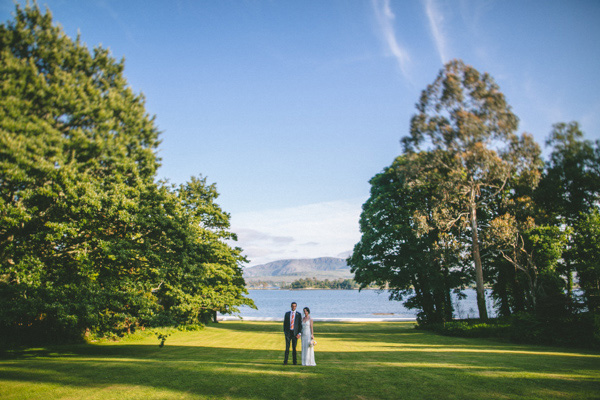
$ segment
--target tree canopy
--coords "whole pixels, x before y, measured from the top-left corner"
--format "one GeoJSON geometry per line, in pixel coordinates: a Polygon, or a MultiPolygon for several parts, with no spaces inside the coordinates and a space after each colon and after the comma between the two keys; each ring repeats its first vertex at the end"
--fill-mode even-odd
{"type": "Polygon", "coordinates": [[[124,76],[124,61],[114,61],[108,50],[98,47],[91,51],[80,40],[67,37],[60,27],[54,25],[49,11],[42,12],[37,5],[17,6],[14,20],[0,26],[0,296],[3,306],[0,315],[0,330],[15,335],[42,327],[57,337],[79,337],[83,331],[120,332],[141,325],[191,323],[207,319],[217,311],[231,313],[244,304],[253,305],[246,292],[240,264],[245,262],[240,248],[233,248],[226,243],[236,236],[229,231],[229,216],[214,202],[218,195],[215,185],[208,185],[205,178],[194,178],[178,187],[157,180],[159,133],[152,116],[146,113],[143,95],[133,93],[124,76]]]}
{"type": "Polygon", "coordinates": [[[399,156],[392,165],[371,179],[371,196],[364,205],[360,220],[361,238],[348,261],[355,275],[355,280],[364,288],[372,284],[390,290],[390,298],[398,300],[406,299],[405,305],[409,308],[418,309],[418,319],[425,322],[438,322],[452,319],[452,307],[449,290],[460,285],[465,279],[464,271],[460,267],[455,246],[460,244],[447,233],[435,228],[421,233],[418,229],[419,222],[415,212],[431,206],[430,196],[435,187],[423,185],[412,186],[408,177],[412,158],[399,156]]]}
{"type": "Polygon", "coordinates": [[[423,91],[410,124],[410,134],[402,139],[403,151],[390,166],[371,180],[371,196],[363,206],[360,224],[362,236],[349,260],[357,282],[363,287],[373,284],[390,290],[391,297],[419,310],[419,319],[425,323],[447,321],[453,318],[453,305],[449,299],[450,290],[460,290],[473,283],[477,289],[480,319],[487,319],[486,287],[490,288],[500,316],[523,312],[550,318],[574,312],[577,298],[569,291],[572,271],[576,271],[588,310],[596,310],[598,306],[598,269],[593,256],[598,239],[597,220],[600,190],[600,143],[585,141],[577,123],[555,124],[547,144],[553,146],[548,162],[542,160],[540,147],[529,133],[516,134],[518,119],[493,79],[458,60],[453,60],[444,66],[433,83],[423,91]]]}
{"type": "Polygon", "coordinates": [[[434,226],[446,231],[455,226],[470,231],[470,249],[474,266],[478,308],[481,319],[487,318],[487,309],[485,304],[483,266],[480,247],[480,235],[483,227],[480,221],[481,211],[489,208],[492,201],[503,192],[509,179],[517,168],[518,157],[513,156],[520,142],[514,133],[519,122],[493,79],[487,74],[483,74],[459,60],[454,60],[445,65],[435,81],[423,91],[414,116],[411,121],[410,135],[402,139],[406,153],[410,154],[421,149],[429,152],[430,157],[420,158],[426,162],[413,162],[418,168],[410,179],[416,186],[425,182],[436,185],[432,212],[428,214],[417,209],[428,229],[434,226]]]}

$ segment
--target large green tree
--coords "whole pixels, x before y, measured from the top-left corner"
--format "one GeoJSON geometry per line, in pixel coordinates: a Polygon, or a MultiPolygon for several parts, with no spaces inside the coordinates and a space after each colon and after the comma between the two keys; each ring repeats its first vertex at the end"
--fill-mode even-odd
{"type": "Polygon", "coordinates": [[[589,214],[581,219],[576,225],[574,230],[573,263],[578,275],[580,287],[584,292],[584,297],[588,310],[596,313],[600,312],[600,210],[596,209],[589,214]]]}
{"type": "Polygon", "coordinates": [[[453,311],[449,289],[461,286],[466,281],[454,248],[461,244],[450,235],[438,229],[420,231],[418,217],[415,213],[418,209],[422,214],[431,201],[434,187],[425,185],[413,186],[407,178],[416,157],[430,157],[426,152],[411,157],[399,156],[392,165],[371,179],[371,196],[364,205],[360,220],[361,238],[348,261],[356,280],[363,288],[373,284],[390,291],[390,299],[405,300],[404,304],[409,308],[418,309],[418,320],[425,323],[447,321],[452,319],[453,311]]]}
{"type": "Polygon", "coordinates": [[[584,139],[584,134],[577,122],[555,124],[546,145],[551,146],[552,150],[539,186],[536,191],[536,201],[543,215],[546,224],[572,228],[573,235],[569,235],[569,242],[564,256],[565,262],[562,268],[562,272],[567,278],[569,282],[569,292],[572,287],[575,265],[583,265],[578,258],[586,249],[575,249],[575,246],[586,242],[575,237],[581,232],[581,225],[593,211],[598,209],[600,202],[600,141],[594,142],[584,139]]]}
{"type": "Polygon", "coordinates": [[[594,142],[584,139],[584,134],[576,121],[568,123],[558,123],[554,125],[547,143],[552,149],[546,168],[538,189],[536,200],[547,215],[548,222],[564,224],[571,226],[598,207],[600,200],[600,142],[594,142]]]}
{"type": "Polygon", "coordinates": [[[545,283],[550,282],[547,278],[539,279],[542,275],[547,276],[550,271],[556,272],[556,266],[561,256],[552,261],[552,268],[547,263],[550,258],[539,255],[540,246],[534,249],[536,243],[555,241],[559,242],[564,239],[564,235],[544,224],[535,201],[535,192],[543,172],[543,164],[540,147],[529,134],[525,134],[519,137],[513,136],[511,143],[503,156],[511,165],[511,174],[504,189],[489,205],[487,212],[488,216],[482,242],[487,247],[489,272],[488,280],[492,285],[493,295],[499,304],[500,315],[508,315],[516,311],[533,310],[545,283]]]}
{"type": "MultiPolygon", "coordinates": [[[[565,289],[564,281],[561,279],[559,271],[564,249],[567,243],[567,234],[557,226],[537,225],[531,218],[519,224],[515,216],[508,213],[493,220],[490,224],[488,235],[497,244],[497,248],[503,258],[509,262],[516,272],[524,276],[526,284],[525,295],[525,311],[540,312],[540,300],[551,300],[558,306],[556,300],[565,289]]],[[[555,307],[554,312],[558,312],[558,308],[555,307]]],[[[562,305],[566,304],[563,300],[562,305]]]]}
{"type": "Polygon", "coordinates": [[[525,142],[515,136],[518,120],[490,75],[481,73],[459,60],[454,60],[445,65],[434,82],[423,91],[415,114],[412,119],[410,134],[402,140],[407,154],[422,151],[429,151],[435,156],[427,158],[426,162],[414,167],[414,174],[411,179],[415,185],[434,184],[436,188],[433,211],[423,218],[423,223],[431,229],[436,228],[446,231],[457,227],[470,233],[469,246],[474,267],[479,314],[482,319],[488,318],[484,289],[484,272],[481,251],[481,234],[486,224],[481,224],[480,218],[490,218],[491,205],[505,190],[510,178],[520,166],[514,162],[515,145],[525,142]]]}
{"type": "Polygon", "coordinates": [[[245,291],[239,264],[244,261],[239,249],[233,249],[224,242],[233,237],[228,231],[228,217],[214,202],[217,190],[200,178],[178,188],[155,182],[159,160],[156,154],[159,134],[152,117],[146,113],[143,96],[133,93],[123,74],[124,62],[114,60],[106,49],[98,48],[91,51],[78,39],[74,41],[53,25],[51,13],[42,13],[37,5],[17,7],[14,21],[0,25],[0,295],[3,306],[0,312],[2,331],[16,333],[38,327],[58,337],[79,336],[84,329],[106,332],[159,321],[190,322],[215,311],[232,312],[240,304],[252,304],[243,295],[245,291]],[[173,302],[166,302],[167,293],[175,293],[173,302]]]}
{"type": "Polygon", "coordinates": [[[156,225],[161,226],[165,232],[173,232],[165,235],[168,241],[164,249],[178,268],[162,269],[157,297],[165,308],[165,314],[177,323],[192,323],[199,320],[205,321],[215,316],[216,312],[229,313],[237,312],[240,305],[254,305],[242,295],[247,294],[241,264],[246,261],[240,248],[232,248],[226,243],[230,240],[237,240],[236,235],[230,232],[230,216],[215,203],[218,195],[214,184],[208,185],[205,178],[192,178],[188,183],[181,185],[173,192],[165,192],[167,198],[163,205],[169,204],[168,211],[157,215],[156,225]]]}

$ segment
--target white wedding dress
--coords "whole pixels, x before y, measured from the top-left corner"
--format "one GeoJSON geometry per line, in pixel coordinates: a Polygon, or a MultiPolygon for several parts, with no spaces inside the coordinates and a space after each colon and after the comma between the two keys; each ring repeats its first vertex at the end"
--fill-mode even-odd
{"type": "Polygon", "coordinates": [[[316,366],[314,352],[314,346],[310,346],[311,340],[311,320],[310,318],[306,321],[302,321],[302,333],[301,337],[302,345],[302,351],[301,355],[302,359],[302,366],[316,366]]]}

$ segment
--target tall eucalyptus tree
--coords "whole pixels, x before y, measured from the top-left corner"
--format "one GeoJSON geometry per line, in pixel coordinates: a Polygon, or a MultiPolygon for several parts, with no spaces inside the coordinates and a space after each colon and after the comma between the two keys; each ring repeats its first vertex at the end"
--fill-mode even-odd
{"type": "Polygon", "coordinates": [[[417,107],[417,113],[412,117],[410,134],[402,140],[405,152],[409,154],[421,151],[429,151],[436,155],[414,168],[415,172],[412,178],[414,185],[433,184],[437,187],[434,209],[428,216],[424,214],[422,220],[426,229],[438,228],[444,231],[457,227],[470,232],[470,249],[474,266],[478,308],[480,317],[486,320],[487,312],[484,288],[484,272],[480,246],[482,229],[480,218],[486,215],[494,199],[501,195],[510,179],[518,167],[513,156],[518,120],[499,88],[490,75],[481,73],[459,60],[453,60],[445,65],[434,82],[423,91],[417,107]]]}

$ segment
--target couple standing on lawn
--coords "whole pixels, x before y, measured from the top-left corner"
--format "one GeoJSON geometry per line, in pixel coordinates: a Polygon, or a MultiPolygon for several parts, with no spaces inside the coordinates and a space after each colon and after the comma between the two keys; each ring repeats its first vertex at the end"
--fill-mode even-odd
{"type": "Polygon", "coordinates": [[[291,311],[286,312],[283,324],[283,329],[286,341],[286,348],[285,352],[284,365],[287,365],[289,355],[290,343],[292,347],[293,364],[297,365],[297,357],[296,348],[298,339],[302,336],[302,366],[316,366],[314,354],[314,346],[316,343],[314,340],[313,321],[310,315],[310,310],[307,306],[303,309],[304,317],[301,316],[300,312],[296,311],[297,303],[292,301],[291,306],[291,311]]]}

